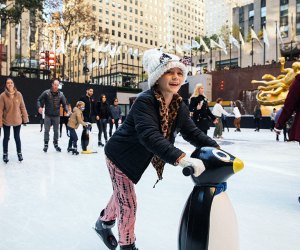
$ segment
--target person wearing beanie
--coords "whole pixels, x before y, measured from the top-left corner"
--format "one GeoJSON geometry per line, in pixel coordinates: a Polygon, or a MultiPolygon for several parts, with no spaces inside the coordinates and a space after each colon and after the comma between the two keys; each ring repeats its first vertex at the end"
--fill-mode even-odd
{"type": "Polygon", "coordinates": [[[194,170],[194,175],[199,176],[205,169],[203,162],[199,159],[191,158],[185,153],[174,145],[176,134],[180,133],[184,139],[196,147],[210,146],[220,148],[217,143],[197,128],[189,114],[189,110],[178,93],[181,86],[185,81],[187,74],[187,69],[177,56],[164,53],[156,48],[145,51],[143,59],[143,66],[148,74],[148,82],[150,89],[139,94],[122,125],[115,132],[105,146],[106,162],[113,185],[113,193],[106,207],[100,212],[100,216],[96,222],[95,229],[108,248],[115,249],[119,243],[120,249],[135,250],[139,249],[135,246],[136,237],[134,232],[137,206],[134,184],[138,183],[144,172],[151,162],[158,175],[158,179],[155,184],[162,179],[165,163],[180,167],[192,166],[194,170]],[[117,218],[119,237],[118,244],[111,230],[115,224],[117,218]]]}

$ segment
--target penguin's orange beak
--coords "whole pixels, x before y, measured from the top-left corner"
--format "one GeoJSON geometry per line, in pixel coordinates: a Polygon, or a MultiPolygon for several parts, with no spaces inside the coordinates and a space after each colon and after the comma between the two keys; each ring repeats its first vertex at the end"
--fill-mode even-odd
{"type": "Polygon", "coordinates": [[[235,158],[233,162],[233,169],[234,173],[236,173],[244,168],[244,164],[243,161],[238,158],[235,158]]]}

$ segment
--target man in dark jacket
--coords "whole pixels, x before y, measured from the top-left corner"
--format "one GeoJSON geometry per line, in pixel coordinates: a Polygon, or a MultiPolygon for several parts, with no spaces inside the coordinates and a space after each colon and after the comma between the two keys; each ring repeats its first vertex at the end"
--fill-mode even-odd
{"type": "Polygon", "coordinates": [[[64,111],[68,113],[68,108],[66,103],[66,99],[63,93],[59,89],[59,80],[53,80],[51,89],[45,90],[38,98],[37,103],[38,111],[41,115],[43,111],[43,107],[45,108],[45,112],[44,127],[45,125],[44,134],[44,146],[43,151],[47,153],[48,147],[49,137],[49,133],[51,125],[53,125],[54,135],[53,141],[55,149],[59,152],[61,152],[61,148],[58,145],[58,132],[60,121],[60,114],[59,112],[60,108],[60,104],[62,104],[64,111]]]}
{"type": "MultiPolygon", "coordinates": [[[[86,122],[93,123],[95,120],[95,100],[93,96],[93,88],[89,87],[88,87],[86,91],[86,95],[81,97],[80,100],[81,101],[85,103],[85,108],[83,112],[84,122],[86,122]]],[[[87,138],[88,130],[87,132],[88,127],[83,127],[83,129],[81,137],[81,146],[83,151],[85,151],[87,150],[88,142],[86,138],[87,138]]],[[[92,127],[90,126],[89,128],[91,129],[92,127]]]]}
{"type": "Polygon", "coordinates": [[[88,87],[86,91],[86,95],[81,97],[80,100],[81,102],[82,100],[85,104],[85,108],[83,112],[84,121],[86,122],[93,123],[95,119],[95,100],[93,96],[93,89],[94,88],[88,87]]]}

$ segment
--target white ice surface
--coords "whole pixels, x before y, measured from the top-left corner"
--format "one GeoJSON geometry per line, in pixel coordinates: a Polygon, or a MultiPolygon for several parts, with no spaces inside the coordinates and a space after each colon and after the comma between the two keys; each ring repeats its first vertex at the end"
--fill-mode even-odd
{"type": "MultiPolygon", "coordinates": [[[[97,147],[97,129],[94,124],[91,145],[99,153],[75,156],[66,152],[68,138],[63,129],[63,136],[59,143],[63,150],[61,153],[56,152],[51,143],[47,153],[42,152],[43,134],[39,132],[39,125],[28,125],[22,128],[21,133],[24,161],[20,164],[17,159],[13,134],[9,143],[9,163],[5,165],[1,158],[0,165],[0,250],[106,250],[104,246],[92,229],[100,211],[106,204],[112,192],[111,183],[105,163],[103,149],[97,147]]],[[[237,215],[240,231],[241,250],[299,250],[300,228],[300,205],[297,200],[300,195],[300,146],[294,142],[276,142],[274,134],[266,129],[256,133],[251,129],[242,129],[241,133],[231,131],[224,133],[224,138],[221,142],[223,149],[243,160],[245,164],[245,169],[229,179],[227,191],[237,215]]],[[[140,250],[176,250],[178,227],[182,209],[193,187],[192,181],[182,175],[180,167],[166,165],[164,179],[153,189],[157,174],[150,165],[136,187],[138,203],[136,230],[137,244],[140,250]]],[[[193,152],[193,148],[178,135],[176,145],[187,153],[193,152]]],[[[2,151],[2,134],[0,148],[2,151]]],[[[212,128],[208,135],[212,135],[212,128]]],[[[80,128],[77,134],[81,134],[80,128]]]]}

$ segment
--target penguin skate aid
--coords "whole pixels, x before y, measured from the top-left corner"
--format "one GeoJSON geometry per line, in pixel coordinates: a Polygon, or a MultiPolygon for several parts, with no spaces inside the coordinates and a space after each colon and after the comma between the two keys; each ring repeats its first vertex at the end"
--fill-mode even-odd
{"type": "Polygon", "coordinates": [[[158,178],[156,183],[162,179],[164,167],[172,167],[164,163],[183,167],[192,166],[194,170],[194,177],[199,176],[205,169],[203,162],[199,159],[189,157],[181,150],[174,146],[175,138],[179,132],[186,141],[197,147],[219,147],[216,141],[209,137],[198,128],[190,117],[189,109],[178,93],[187,76],[187,69],[185,65],[177,56],[164,53],[156,48],[144,52],[143,65],[148,74],[148,84],[150,89],[139,94],[132,106],[125,120],[108,141],[104,148],[106,156],[106,162],[113,187],[113,193],[107,205],[103,206],[95,226],[95,230],[103,241],[107,248],[116,250],[118,244],[122,250],[137,250],[136,246],[135,225],[137,210],[137,202],[135,190],[136,185],[151,162],[157,174],[158,178]],[[117,219],[119,237],[117,242],[111,229],[117,219]]]}
{"type": "MultiPolygon", "coordinates": [[[[244,165],[241,160],[222,150],[209,147],[204,147],[195,150],[192,154],[192,158],[197,158],[202,160],[205,166],[205,170],[199,177],[191,176],[195,185],[184,207],[179,228],[178,249],[181,250],[239,250],[239,240],[237,220],[234,210],[226,193],[227,185],[226,180],[239,171],[243,169],[244,165]]],[[[190,167],[183,168],[183,174],[187,176],[191,175],[194,170],[190,167]]]]}

